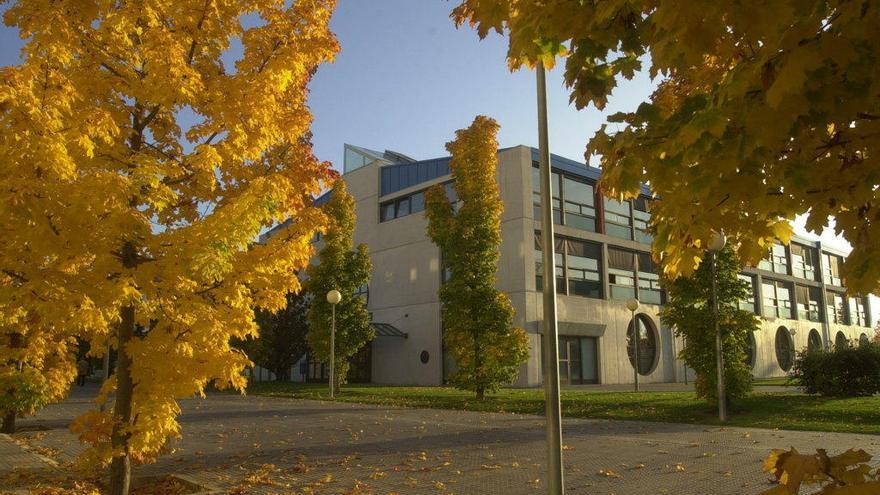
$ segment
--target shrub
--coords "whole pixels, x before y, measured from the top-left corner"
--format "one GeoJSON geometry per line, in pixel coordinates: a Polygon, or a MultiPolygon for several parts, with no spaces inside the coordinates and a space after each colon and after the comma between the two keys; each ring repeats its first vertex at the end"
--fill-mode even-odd
{"type": "Polygon", "coordinates": [[[807,393],[828,396],[843,396],[847,397],[870,396],[880,392],[880,343],[867,343],[856,346],[836,346],[830,351],[823,350],[805,351],[799,353],[791,374],[792,379],[804,388],[807,393]]]}

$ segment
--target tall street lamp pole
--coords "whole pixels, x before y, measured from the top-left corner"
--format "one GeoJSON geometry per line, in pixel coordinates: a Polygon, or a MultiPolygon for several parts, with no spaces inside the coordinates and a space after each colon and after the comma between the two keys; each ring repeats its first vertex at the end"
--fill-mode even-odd
{"type": "Polygon", "coordinates": [[[555,250],[551,182],[551,172],[548,129],[546,86],[545,72],[543,62],[539,61],[536,67],[539,147],[539,171],[541,186],[541,224],[543,271],[543,376],[545,396],[546,435],[547,445],[547,495],[562,495],[564,491],[564,480],[562,460],[562,440],[558,356],[558,337],[556,301],[555,266],[554,254],[555,250]]]}
{"type": "Polygon", "coordinates": [[[329,375],[330,397],[334,399],[335,393],[335,310],[336,306],[341,300],[341,293],[337,290],[333,289],[327,293],[326,298],[332,309],[332,317],[330,341],[330,371],[329,375]]]}
{"type": "Polygon", "coordinates": [[[723,346],[719,318],[719,306],[717,294],[716,269],[716,263],[717,255],[724,247],[726,243],[726,236],[722,233],[713,232],[712,236],[707,247],[711,258],[711,283],[714,325],[715,326],[716,348],[717,388],[719,421],[725,422],[727,418],[726,401],[724,375],[723,346]]]}
{"type": "Polygon", "coordinates": [[[638,328],[638,324],[635,318],[635,312],[639,306],[639,301],[635,298],[631,298],[626,302],[626,306],[631,312],[631,324],[633,331],[634,359],[634,391],[639,392],[639,343],[640,337],[638,328]]]}

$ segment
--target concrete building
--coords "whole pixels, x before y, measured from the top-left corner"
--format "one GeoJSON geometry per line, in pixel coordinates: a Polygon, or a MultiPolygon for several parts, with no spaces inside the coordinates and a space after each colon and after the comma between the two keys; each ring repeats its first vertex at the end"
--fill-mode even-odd
{"type": "MultiPolygon", "coordinates": [[[[564,384],[591,383],[613,384],[633,382],[631,314],[624,305],[627,298],[636,297],[642,302],[636,316],[639,330],[639,371],[642,382],[684,382],[686,369],[676,357],[683,342],[660,323],[658,312],[664,299],[650,254],[650,200],[647,189],[641,198],[623,203],[603,198],[595,189],[600,170],[554,155],[552,159],[556,232],[556,261],[561,379],[564,384]]],[[[346,145],[343,177],[357,204],[356,242],[369,245],[374,270],[369,286],[363,290],[378,336],[358,355],[361,379],[388,384],[440,385],[454,364],[444,357],[438,290],[444,277],[439,250],[425,235],[424,191],[437,184],[444,185],[450,198],[455,198],[448,157],[418,161],[396,152],[382,152],[346,145]]],[[[867,298],[845,298],[838,269],[844,254],[799,237],[788,246],[776,245],[765,261],[740,275],[753,285],[753,297],[739,305],[762,316],[762,327],[752,338],[750,361],[756,377],[782,376],[791,366],[796,351],[808,346],[822,346],[868,338],[871,324],[867,298]]],[[[535,386],[541,384],[541,295],[540,216],[537,176],[537,149],[519,146],[499,150],[498,180],[504,205],[501,250],[497,286],[508,294],[516,310],[514,324],[525,328],[530,337],[531,355],[520,371],[516,386],[535,386]]],[[[319,362],[300,367],[308,379],[319,380],[326,376],[319,362]]]]}

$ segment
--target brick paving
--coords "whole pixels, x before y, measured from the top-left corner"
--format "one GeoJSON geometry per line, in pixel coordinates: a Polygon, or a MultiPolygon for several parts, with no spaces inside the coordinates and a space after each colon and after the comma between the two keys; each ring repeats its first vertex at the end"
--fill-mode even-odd
{"type": "MultiPolygon", "coordinates": [[[[183,440],[173,442],[174,451],[155,464],[136,468],[136,475],[182,473],[226,493],[397,494],[541,494],[545,489],[542,472],[545,449],[543,419],[527,415],[394,408],[329,402],[214,394],[205,399],[182,400],[183,440]]],[[[880,457],[880,436],[717,427],[642,422],[572,419],[564,421],[564,433],[567,494],[756,494],[768,487],[768,476],[761,472],[761,461],[773,447],[795,447],[806,453],[823,446],[832,453],[856,446],[880,457]]],[[[58,454],[58,461],[70,460],[82,449],[65,428],[73,416],[89,407],[94,388],[78,389],[66,403],[48,407],[36,417],[20,422],[23,428],[40,431],[31,442],[58,454]]]]}

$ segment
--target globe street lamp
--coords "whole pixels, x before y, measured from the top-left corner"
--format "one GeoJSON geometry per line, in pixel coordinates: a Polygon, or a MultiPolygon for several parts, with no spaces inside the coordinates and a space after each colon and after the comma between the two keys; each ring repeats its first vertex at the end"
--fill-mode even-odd
{"type": "Polygon", "coordinates": [[[626,301],[626,306],[631,312],[631,320],[630,324],[633,330],[634,360],[634,389],[637,393],[639,389],[639,334],[635,317],[635,312],[639,306],[639,301],[635,298],[631,298],[626,301]]]}
{"type": "Polygon", "coordinates": [[[717,255],[724,247],[726,243],[726,236],[720,232],[713,232],[707,246],[711,259],[711,282],[714,325],[715,325],[716,348],[717,388],[719,421],[725,422],[727,416],[724,378],[723,359],[723,348],[719,320],[719,307],[717,295],[716,268],[716,261],[717,255]]]}
{"type": "Polygon", "coordinates": [[[338,290],[333,289],[327,293],[326,298],[327,302],[331,304],[332,312],[332,318],[330,342],[330,371],[329,375],[330,393],[330,397],[334,399],[335,387],[335,306],[341,301],[342,297],[338,290]]]}

